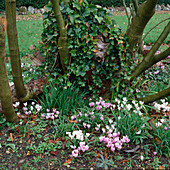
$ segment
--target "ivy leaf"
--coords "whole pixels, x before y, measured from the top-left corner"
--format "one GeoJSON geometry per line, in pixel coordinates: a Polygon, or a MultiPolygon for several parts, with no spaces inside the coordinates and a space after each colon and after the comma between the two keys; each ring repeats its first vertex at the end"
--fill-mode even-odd
{"type": "Polygon", "coordinates": [[[96,14],[95,17],[98,21],[100,24],[102,22],[103,18],[102,17],[98,17],[96,14]]]}

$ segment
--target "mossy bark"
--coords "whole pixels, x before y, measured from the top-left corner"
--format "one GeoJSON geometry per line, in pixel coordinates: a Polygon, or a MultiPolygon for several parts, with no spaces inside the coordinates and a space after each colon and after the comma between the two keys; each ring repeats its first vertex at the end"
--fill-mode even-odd
{"type": "Polygon", "coordinates": [[[27,91],[28,90],[24,87],[24,83],[22,77],[21,63],[19,50],[17,34],[16,21],[16,0],[5,0],[6,10],[7,25],[8,43],[10,56],[12,71],[13,79],[15,87],[17,97],[19,100],[24,102],[25,101],[32,96],[28,97],[28,94],[32,94],[31,93],[27,91]],[[27,99],[25,98],[27,95],[27,99]]]}
{"type": "Polygon", "coordinates": [[[139,7],[135,16],[127,31],[127,34],[129,38],[129,50],[132,51],[133,51],[133,48],[138,42],[139,44],[142,37],[144,29],[148,22],[155,12],[155,7],[158,1],[159,0],[145,0],[147,1],[143,2],[141,6],[139,7]]]}
{"type": "Polygon", "coordinates": [[[60,36],[58,42],[58,46],[60,58],[62,65],[63,71],[66,72],[66,68],[69,62],[70,56],[68,47],[68,43],[67,28],[66,28],[64,20],[60,10],[59,1],[57,0],[51,0],[52,4],[52,6],[57,22],[59,29],[60,36]]]}
{"type": "Polygon", "coordinates": [[[14,123],[18,122],[18,120],[17,116],[14,111],[11,97],[11,93],[10,89],[9,84],[7,73],[6,67],[5,56],[5,52],[6,34],[6,21],[5,17],[1,17],[0,20],[0,96],[2,108],[3,113],[5,116],[7,121],[14,123]]]}

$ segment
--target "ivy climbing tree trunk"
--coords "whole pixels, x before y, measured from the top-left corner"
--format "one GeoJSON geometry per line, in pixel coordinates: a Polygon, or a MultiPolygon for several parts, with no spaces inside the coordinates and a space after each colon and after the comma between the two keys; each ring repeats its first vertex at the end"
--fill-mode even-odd
{"type": "Polygon", "coordinates": [[[68,65],[70,57],[68,46],[68,42],[67,29],[65,25],[65,23],[62,15],[60,10],[59,1],[57,0],[51,0],[52,4],[52,6],[57,22],[59,29],[60,36],[58,42],[58,46],[60,58],[62,64],[62,68],[65,73],[66,71],[66,65],[68,65]]]}
{"type": "Polygon", "coordinates": [[[2,108],[3,113],[5,116],[7,121],[14,123],[18,122],[18,120],[17,116],[14,111],[12,102],[11,97],[11,93],[9,85],[7,73],[5,59],[5,52],[6,34],[6,21],[5,17],[1,17],[3,18],[0,18],[0,96],[2,108]]]}
{"type": "Polygon", "coordinates": [[[133,46],[134,48],[137,43],[140,43],[140,41],[142,37],[144,29],[148,22],[151,18],[155,12],[155,7],[158,1],[159,0],[145,0],[147,1],[143,2],[141,6],[137,9],[137,13],[136,14],[130,25],[130,26],[127,31],[127,34],[129,38],[129,50],[132,51],[133,51],[133,46]]]}
{"type": "Polygon", "coordinates": [[[19,100],[23,102],[26,101],[32,97],[30,92],[28,88],[25,86],[24,85],[22,77],[21,63],[19,50],[17,34],[16,21],[16,0],[5,0],[6,11],[7,25],[8,43],[9,48],[10,56],[12,71],[13,79],[15,87],[16,95],[19,100]]]}

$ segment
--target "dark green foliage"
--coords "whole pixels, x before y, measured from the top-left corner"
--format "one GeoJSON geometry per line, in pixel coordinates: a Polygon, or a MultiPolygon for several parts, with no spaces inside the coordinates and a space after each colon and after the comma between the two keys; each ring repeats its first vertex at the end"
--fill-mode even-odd
{"type": "Polygon", "coordinates": [[[57,110],[63,115],[67,115],[67,116],[75,109],[81,107],[83,107],[84,103],[83,96],[84,98],[85,93],[81,92],[80,94],[80,90],[74,85],[69,86],[71,87],[66,86],[65,87],[63,83],[62,84],[56,85],[50,85],[50,86],[43,89],[43,94],[39,100],[42,107],[42,111],[45,113],[46,113],[46,109],[49,109],[51,112],[54,108],[57,110]]]}
{"type": "MultiPolygon", "coordinates": [[[[65,18],[66,23],[68,30],[68,35],[69,39],[68,43],[68,47],[70,51],[71,61],[68,73],[69,80],[76,80],[78,84],[82,87],[88,87],[90,90],[95,89],[102,89],[104,90],[110,88],[111,80],[115,82],[114,76],[119,70],[125,66],[128,59],[128,56],[124,53],[126,53],[126,45],[127,37],[122,34],[121,30],[115,24],[113,17],[110,12],[103,9],[104,8],[97,9],[96,6],[91,4],[89,5],[86,0],[84,2],[82,5],[76,0],[72,0],[68,6],[61,6],[61,10],[65,18]],[[96,36],[102,36],[105,43],[110,43],[107,50],[104,60],[94,55],[96,43],[97,41],[96,36]]],[[[47,8],[48,11],[44,14],[44,18],[43,23],[44,28],[42,36],[46,52],[52,56],[56,55],[58,51],[57,48],[57,42],[59,37],[59,33],[55,17],[54,17],[50,3],[47,8]]],[[[56,64],[60,65],[59,58],[56,64]]],[[[120,76],[116,78],[120,80],[120,76]]]]}
{"type": "MultiPolygon", "coordinates": [[[[50,0],[16,0],[16,5],[17,7],[24,6],[29,7],[27,6],[32,6],[36,8],[41,8],[45,6],[48,2],[50,0]]],[[[5,10],[5,0],[0,0],[0,10],[5,10]]]]}
{"type": "MultiPolygon", "coordinates": [[[[122,0],[88,0],[89,3],[97,4],[102,6],[105,7],[110,7],[115,6],[113,7],[118,6],[123,6],[122,0]]],[[[169,0],[159,0],[158,3],[159,4],[165,4],[165,5],[170,3],[169,0]]],[[[125,0],[125,1],[127,5],[128,7],[129,5],[129,0],[125,0]]],[[[139,2],[140,4],[144,2],[146,0],[139,0],[139,2]]]]}

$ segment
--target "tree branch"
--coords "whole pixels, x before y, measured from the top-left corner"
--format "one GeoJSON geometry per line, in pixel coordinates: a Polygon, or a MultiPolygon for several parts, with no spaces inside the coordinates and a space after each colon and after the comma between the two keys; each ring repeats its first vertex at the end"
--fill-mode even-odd
{"type": "Polygon", "coordinates": [[[157,62],[158,62],[158,59],[162,59],[166,58],[166,54],[168,54],[169,50],[169,48],[163,52],[164,53],[160,55],[156,55],[154,56],[155,53],[158,49],[162,43],[166,38],[168,35],[170,31],[170,21],[165,28],[154,45],[147,55],[145,57],[141,63],[139,64],[138,65],[134,71],[131,75],[130,81],[131,81],[136,77],[138,76],[147,69],[157,62]]]}
{"type": "Polygon", "coordinates": [[[147,96],[143,98],[138,98],[135,100],[142,101],[145,103],[145,104],[153,102],[162,98],[167,97],[170,95],[170,87],[162,91],[152,95],[147,96]]]}

